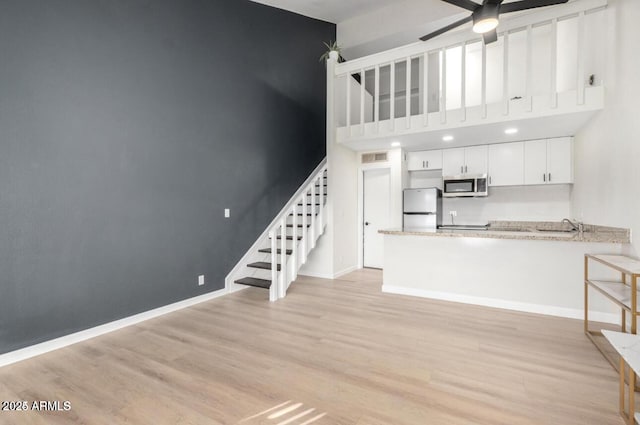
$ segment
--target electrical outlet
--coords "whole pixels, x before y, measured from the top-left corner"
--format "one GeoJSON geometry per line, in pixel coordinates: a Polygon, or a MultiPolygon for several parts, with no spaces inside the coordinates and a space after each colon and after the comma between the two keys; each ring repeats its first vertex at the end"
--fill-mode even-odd
{"type": "Polygon", "coordinates": [[[199,286],[203,286],[205,283],[205,276],[203,275],[199,275],[198,278],[198,284],[199,286]]]}
{"type": "Polygon", "coordinates": [[[229,208],[225,208],[224,211],[224,217],[226,218],[230,218],[230,210],[229,208]]]}

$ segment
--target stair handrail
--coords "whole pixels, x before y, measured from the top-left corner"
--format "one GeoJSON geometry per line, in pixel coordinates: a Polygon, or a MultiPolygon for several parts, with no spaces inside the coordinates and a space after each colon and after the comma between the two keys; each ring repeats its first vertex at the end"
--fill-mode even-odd
{"type": "MultiPolygon", "coordinates": [[[[306,195],[309,185],[317,179],[318,175],[322,175],[327,168],[327,158],[325,157],[320,162],[309,175],[309,176],[299,187],[290,199],[269,224],[243,256],[230,271],[225,278],[225,287],[228,292],[232,292],[241,289],[241,286],[234,284],[234,276],[238,275],[241,270],[249,263],[249,260],[259,248],[263,246],[269,235],[269,232],[284,218],[286,223],[286,216],[291,209],[299,200],[303,193],[306,195]]],[[[303,257],[302,265],[306,260],[306,251],[303,257]]],[[[307,224],[304,216],[303,218],[303,225],[307,224]]],[[[274,280],[272,280],[272,287],[276,286],[274,280]]],[[[273,254],[273,242],[271,246],[273,254]]],[[[271,240],[278,242],[275,238],[271,240]]],[[[284,264],[281,268],[285,268],[284,264]]],[[[273,277],[273,269],[272,271],[272,279],[273,277]]],[[[271,289],[270,291],[270,299],[271,297],[271,289]]]]}

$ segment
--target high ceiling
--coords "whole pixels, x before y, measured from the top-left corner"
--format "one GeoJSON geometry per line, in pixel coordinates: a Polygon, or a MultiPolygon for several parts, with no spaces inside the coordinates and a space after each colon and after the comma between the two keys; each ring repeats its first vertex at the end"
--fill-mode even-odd
{"type": "Polygon", "coordinates": [[[338,23],[356,16],[364,14],[395,3],[399,3],[403,0],[251,0],[256,2],[275,7],[318,19],[334,23],[338,23]]]}

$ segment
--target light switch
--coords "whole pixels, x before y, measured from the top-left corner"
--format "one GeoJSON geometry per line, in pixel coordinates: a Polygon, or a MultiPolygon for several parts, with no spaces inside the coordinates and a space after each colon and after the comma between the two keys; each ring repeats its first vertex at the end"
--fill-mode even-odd
{"type": "Polygon", "coordinates": [[[224,213],[224,217],[226,218],[230,218],[230,210],[229,208],[225,208],[224,213]]]}

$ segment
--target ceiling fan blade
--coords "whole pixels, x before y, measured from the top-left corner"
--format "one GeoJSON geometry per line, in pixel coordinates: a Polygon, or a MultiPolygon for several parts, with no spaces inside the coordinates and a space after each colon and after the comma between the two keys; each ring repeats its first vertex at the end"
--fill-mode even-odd
{"type": "Polygon", "coordinates": [[[442,28],[424,36],[419,39],[425,41],[440,35],[448,31],[464,24],[473,20],[471,15],[466,18],[464,18],[442,28]]]}
{"type": "Polygon", "coordinates": [[[485,46],[487,44],[489,44],[495,42],[498,40],[497,32],[495,29],[490,31],[483,34],[483,38],[485,46]]]}
{"type": "Polygon", "coordinates": [[[516,2],[502,4],[500,8],[500,13],[507,13],[514,12],[536,8],[541,7],[556,5],[566,3],[570,0],[523,0],[516,2]]]}
{"type": "Polygon", "coordinates": [[[466,9],[473,12],[474,11],[481,5],[470,0],[441,0],[443,1],[450,4],[466,9]]]}

